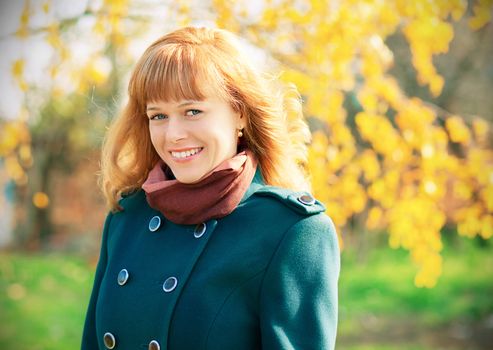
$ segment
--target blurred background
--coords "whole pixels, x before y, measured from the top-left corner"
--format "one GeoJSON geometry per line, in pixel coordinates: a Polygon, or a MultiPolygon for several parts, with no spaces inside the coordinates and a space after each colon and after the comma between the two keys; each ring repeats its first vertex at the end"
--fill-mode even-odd
{"type": "Polygon", "coordinates": [[[304,100],[304,112],[313,134],[308,164],[315,196],[324,202],[337,227],[342,249],[338,349],[491,349],[493,345],[493,193],[493,46],[492,1],[383,0],[240,0],[168,1],[146,0],[0,0],[0,349],[78,349],[98,253],[103,222],[107,210],[97,184],[100,148],[106,128],[125,102],[127,78],[134,63],[152,41],[169,31],[184,25],[222,27],[240,35],[245,55],[286,82],[296,84],[304,100]]]}

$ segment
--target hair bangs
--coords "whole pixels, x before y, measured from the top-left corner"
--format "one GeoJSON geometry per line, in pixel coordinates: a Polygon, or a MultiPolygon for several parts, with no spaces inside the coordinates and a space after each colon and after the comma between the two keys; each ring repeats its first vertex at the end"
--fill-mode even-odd
{"type": "Polygon", "coordinates": [[[151,50],[143,61],[140,69],[136,70],[134,79],[135,83],[129,94],[135,98],[143,108],[151,101],[203,100],[207,97],[213,95],[225,99],[227,98],[224,79],[213,61],[206,58],[205,54],[197,47],[169,44],[157,50],[151,50]]]}

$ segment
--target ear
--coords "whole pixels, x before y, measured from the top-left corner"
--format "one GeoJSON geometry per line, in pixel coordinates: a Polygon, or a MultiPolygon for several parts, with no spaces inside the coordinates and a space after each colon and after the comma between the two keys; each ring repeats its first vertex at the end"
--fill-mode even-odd
{"type": "Polygon", "coordinates": [[[246,123],[245,119],[241,113],[239,112],[237,112],[236,115],[236,119],[237,129],[243,129],[245,127],[245,123],[246,123]]]}

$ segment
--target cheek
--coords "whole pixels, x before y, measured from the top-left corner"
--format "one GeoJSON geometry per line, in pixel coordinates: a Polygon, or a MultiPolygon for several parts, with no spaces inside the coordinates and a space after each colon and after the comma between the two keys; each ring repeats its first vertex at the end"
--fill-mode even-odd
{"type": "Polygon", "coordinates": [[[152,145],[153,145],[156,150],[158,150],[162,144],[164,140],[163,141],[162,133],[159,132],[159,128],[150,126],[149,129],[149,133],[152,145]]]}
{"type": "Polygon", "coordinates": [[[216,147],[219,153],[229,157],[232,153],[236,153],[237,143],[236,132],[233,128],[232,130],[227,129],[220,132],[222,133],[217,133],[214,138],[216,147]]]}

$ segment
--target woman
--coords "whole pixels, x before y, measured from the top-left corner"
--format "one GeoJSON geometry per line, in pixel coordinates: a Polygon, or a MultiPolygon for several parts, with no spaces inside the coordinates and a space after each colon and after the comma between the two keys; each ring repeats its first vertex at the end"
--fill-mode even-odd
{"type": "Polygon", "coordinates": [[[250,66],[249,59],[237,46],[237,41],[232,34],[223,30],[187,27],[168,34],[154,42],[145,52],[135,67],[129,83],[129,100],[123,112],[110,127],[103,149],[102,164],[102,188],[112,210],[105,221],[101,250],[82,340],[82,349],[334,349],[337,320],[337,283],[339,271],[339,253],[336,234],[329,218],[323,213],[324,207],[307,192],[308,184],[298,163],[306,156],[306,125],[302,122],[299,96],[293,88],[283,90],[250,66]]]}

